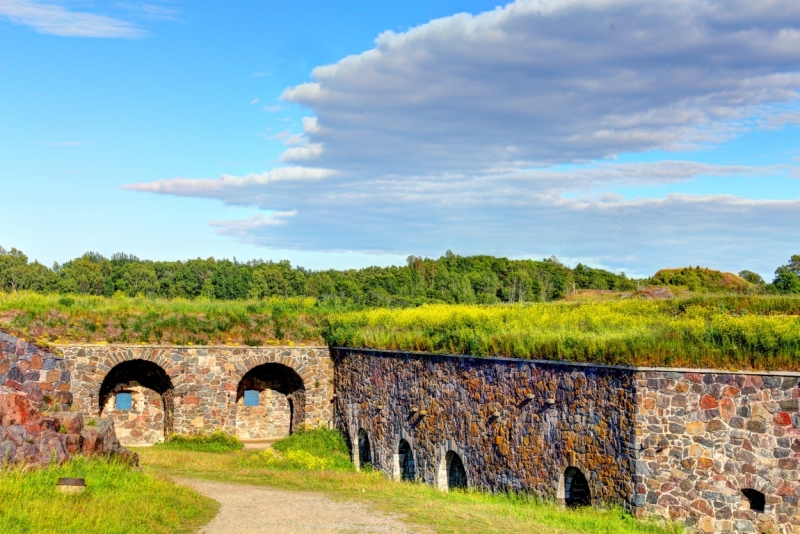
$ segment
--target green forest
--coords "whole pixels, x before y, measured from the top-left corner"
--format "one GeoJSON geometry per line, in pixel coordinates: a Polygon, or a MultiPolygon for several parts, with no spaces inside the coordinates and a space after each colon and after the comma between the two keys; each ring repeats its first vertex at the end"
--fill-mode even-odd
{"type": "Polygon", "coordinates": [[[745,270],[737,276],[698,267],[658,271],[651,279],[633,280],[622,273],[615,273],[579,264],[572,269],[553,258],[539,260],[517,260],[488,256],[459,256],[449,251],[438,259],[410,256],[405,265],[344,270],[324,270],[314,271],[291,265],[289,261],[251,261],[246,263],[225,259],[192,259],[184,261],[149,261],[122,252],[107,258],[91,251],[78,258],[48,267],[36,261],[31,262],[21,250],[0,248],[0,290],[7,292],[24,290],[47,294],[55,293],[112,296],[119,293],[133,297],[235,300],[309,296],[323,302],[345,303],[373,307],[413,306],[430,303],[481,304],[552,301],[562,299],[575,290],[588,289],[620,291],[633,291],[640,285],[682,286],[696,292],[711,291],[771,293],[800,293],[800,255],[793,256],[788,264],[778,268],[773,282],[768,284],[757,274],[745,270]]]}

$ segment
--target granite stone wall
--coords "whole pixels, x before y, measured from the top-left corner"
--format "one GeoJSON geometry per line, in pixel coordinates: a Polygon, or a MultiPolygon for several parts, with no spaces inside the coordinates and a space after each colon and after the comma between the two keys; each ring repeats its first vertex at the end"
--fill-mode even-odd
{"type": "Polygon", "coordinates": [[[633,494],[636,459],[635,380],[630,371],[604,367],[566,365],[526,360],[471,358],[361,350],[332,349],[335,365],[336,401],[336,423],[354,445],[362,429],[368,442],[352,447],[355,463],[363,463],[367,449],[373,466],[396,478],[402,471],[399,447],[402,439],[409,444],[417,477],[427,483],[445,488],[450,480],[458,480],[458,459],[463,464],[467,485],[494,490],[515,489],[568,501],[570,497],[565,475],[570,467],[578,469],[587,479],[592,502],[629,504],[633,494]]]}
{"type": "Polygon", "coordinates": [[[132,446],[151,445],[165,440],[165,431],[164,402],[162,396],[152,389],[141,386],[137,381],[131,381],[118,384],[111,395],[107,398],[101,413],[102,417],[109,418],[113,421],[117,437],[123,446],[132,446]],[[131,410],[118,409],[116,405],[116,395],[123,392],[129,393],[131,397],[131,410]]]}
{"type": "Polygon", "coordinates": [[[650,515],[659,515],[682,521],[690,528],[704,532],[800,532],[798,501],[800,497],[800,392],[797,375],[754,374],[662,371],[637,372],[637,430],[641,453],[637,466],[635,503],[650,515]],[[753,507],[746,494],[764,500],[753,507]]]}
{"type": "Polygon", "coordinates": [[[44,350],[33,344],[6,333],[0,331],[0,385],[26,393],[29,400],[40,408],[45,404],[52,405],[61,409],[68,409],[72,399],[70,391],[71,376],[68,369],[68,364],[61,355],[44,350]]]}
{"type": "Polygon", "coordinates": [[[466,484],[492,490],[522,490],[570,504],[620,504],[638,515],[660,516],[682,522],[690,532],[800,532],[797,503],[800,498],[800,391],[797,373],[776,374],[664,369],[644,369],[524,360],[478,358],[332,348],[335,365],[335,423],[350,441],[355,464],[369,463],[396,479],[408,474],[444,489],[460,482],[466,474],[466,484]]]}
{"type": "MultiPolygon", "coordinates": [[[[74,409],[95,416],[105,415],[100,410],[101,388],[105,395],[131,380],[136,380],[143,386],[147,386],[161,397],[163,412],[163,431],[189,434],[223,429],[231,433],[239,433],[238,417],[241,407],[237,397],[237,389],[243,377],[250,371],[266,364],[274,364],[265,368],[279,370],[281,379],[295,377],[300,390],[292,395],[302,402],[302,423],[312,426],[327,426],[332,418],[333,366],[328,349],[323,347],[183,347],[92,345],[70,345],[62,348],[72,378],[71,387],[74,409]]],[[[132,417],[133,428],[122,427],[132,436],[134,430],[148,433],[156,422],[132,417]]]]}

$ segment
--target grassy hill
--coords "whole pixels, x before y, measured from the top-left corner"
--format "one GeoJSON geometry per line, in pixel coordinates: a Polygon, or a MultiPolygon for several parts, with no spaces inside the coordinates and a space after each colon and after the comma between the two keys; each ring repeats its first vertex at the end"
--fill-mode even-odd
{"type": "Polygon", "coordinates": [[[704,268],[698,266],[673,269],[661,269],[646,282],[649,284],[659,286],[668,286],[680,290],[686,290],[696,293],[745,293],[755,289],[754,286],[735,274],[704,268]]]}

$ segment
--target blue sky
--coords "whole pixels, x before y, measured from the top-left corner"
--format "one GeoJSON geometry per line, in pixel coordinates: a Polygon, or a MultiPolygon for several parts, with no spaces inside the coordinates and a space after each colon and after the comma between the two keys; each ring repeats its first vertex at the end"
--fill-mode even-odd
{"type": "Polygon", "coordinates": [[[0,245],[17,247],[43,262],[63,261],[91,249],[107,255],[122,251],[153,259],[220,257],[287,259],[313,269],[399,263],[409,254],[437,256],[449,248],[458,253],[538,258],[552,256],[647,276],[661,267],[699,264],[731,271],[752,269],[766,276],[800,250],[800,4],[786,0],[761,2],[669,1],[524,0],[498,7],[492,2],[138,2],[0,0],[0,245]]]}

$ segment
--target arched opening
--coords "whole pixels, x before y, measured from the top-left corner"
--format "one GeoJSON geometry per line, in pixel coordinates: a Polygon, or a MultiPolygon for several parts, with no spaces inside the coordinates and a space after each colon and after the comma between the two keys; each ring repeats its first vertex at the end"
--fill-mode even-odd
{"type": "Polygon", "coordinates": [[[415,463],[412,449],[409,443],[405,439],[401,439],[398,450],[399,472],[401,481],[415,481],[415,463]]]}
{"type": "Polygon", "coordinates": [[[305,391],[302,379],[293,368],[278,363],[267,363],[255,367],[246,373],[237,386],[236,434],[241,438],[277,438],[292,434],[304,421],[305,391]]]}
{"type": "Polygon", "coordinates": [[[150,445],[164,440],[172,431],[174,390],[170,378],[159,365],[145,360],[129,360],[114,366],[104,379],[99,392],[100,417],[108,417],[113,420],[117,437],[122,445],[150,445]]]}
{"type": "Polygon", "coordinates": [[[468,487],[468,481],[465,468],[461,458],[456,452],[450,450],[445,455],[439,467],[438,477],[438,487],[443,490],[464,489],[468,487]]]}
{"type": "Polygon", "coordinates": [[[751,488],[746,488],[741,490],[743,495],[748,501],[750,510],[760,513],[764,513],[766,504],[765,494],[761,492],[751,488]]]}
{"type": "Polygon", "coordinates": [[[573,467],[568,467],[564,474],[564,501],[566,505],[570,507],[587,506],[591,504],[591,496],[588,481],[581,471],[577,468],[573,467]]]}
{"type": "Polygon", "coordinates": [[[369,439],[367,433],[363,429],[359,429],[358,434],[359,467],[362,468],[372,465],[371,449],[369,439]]]}

